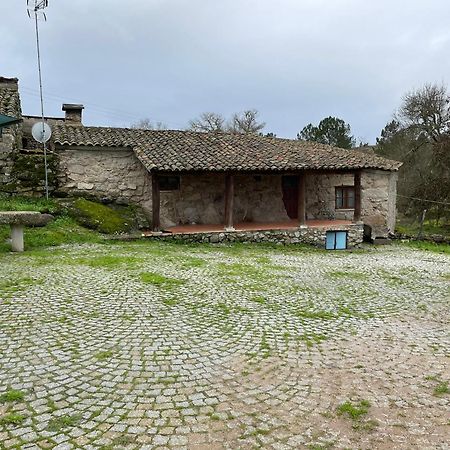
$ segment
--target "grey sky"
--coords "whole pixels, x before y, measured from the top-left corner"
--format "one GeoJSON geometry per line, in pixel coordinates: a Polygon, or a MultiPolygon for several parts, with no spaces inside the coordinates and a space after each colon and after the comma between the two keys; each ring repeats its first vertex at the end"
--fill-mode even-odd
{"type": "MultiPolygon", "coordinates": [[[[90,125],[128,126],[143,117],[165,122],[171,128],[184,128],[190,119],[205,111],[219,112],[227,116],[236,111],[255,107],[267,125],[266,130],[283,137],[293,137],[305,125],[333,114],[349,122],[356,137],[372,142],[392,115],[404,93],[427,82],[450,82],[450,2],[446,0],[281,0],[49,0],[48,21],[40,23],[46,115],[61,115],[61,102],[82,102],[86,106],[84,123],[90,125]]],[[[25,0],[2,0],[0,56],[0,75],[19,77],[24,113],[39,114],[37,74],[33,22],[27,18],[25,0]]]]}

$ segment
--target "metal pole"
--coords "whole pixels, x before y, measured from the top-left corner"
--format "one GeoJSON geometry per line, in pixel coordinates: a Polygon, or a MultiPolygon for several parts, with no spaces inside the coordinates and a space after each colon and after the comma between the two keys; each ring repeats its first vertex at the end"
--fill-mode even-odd
{"type": "MultiPolygon", "coordinates": [[[[38,7],[36,6],[34,10],[35,16],[36,41],[37,50],[38,70],[39,78],[40,100],[41,110],[42,126],[43,126],[42,133],[43,137],[45,132],[44,125],[44,105],[43,98],[42,75],[41,71],[40,50],[39,35],[38,20],[37,13],[38,7]]],[[[49,200],[48,176],[47,153],[46,143],[44,141],[43,145],[44,157],[45,183],[45,191],[46,199],[49,200]]]]}

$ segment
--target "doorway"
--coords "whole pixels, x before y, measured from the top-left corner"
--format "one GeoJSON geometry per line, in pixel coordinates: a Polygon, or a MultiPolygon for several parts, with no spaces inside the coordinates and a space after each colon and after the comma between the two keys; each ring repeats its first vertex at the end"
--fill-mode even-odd
{"type": "Polygon", "coordinates": [[[286,175],[282,177],[282,188],[283,202],[287,213],[290,219],[297,219],[298,217],[299,186],[299,176],[295,175],[286,175]]]}

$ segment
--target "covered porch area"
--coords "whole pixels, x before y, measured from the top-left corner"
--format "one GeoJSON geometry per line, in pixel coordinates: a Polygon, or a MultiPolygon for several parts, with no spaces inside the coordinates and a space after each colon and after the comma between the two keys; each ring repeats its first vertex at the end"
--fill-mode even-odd
{"type": "Polygon", "coordinates": [[[344,227],[361,221],[361,170],[354,171],[304,171],[262,174],[258,172],[237,173],[227,172],[203,174],[152,173],[152,225],[151,232],[158,233],[189,234],[215,232],[251,232],[271,230],[295,230],[301,228],[323,228],[344,227]],[[352,194],[351,208],[346,204],[345,215],[335,214],[334,205],[335,186],[319,186],[318,180],[322,177],[329,177],[330,173],[334,176],[345,175],[346,189],[351,188],[352,194]],[[170,194],[172,201],[172,210],[184,211],[207,210],[214,201],[215,212],[213,220],[206,215],[165,223],[161,216],[165,218],[164,197],[170,194]],[[326,214],[317,214],[317,201],[313,206],[311,203],[321,191],[326,191],[329,209],[326,214]],[[168,179],[176,189],[170,193],[165,193],[168,179]],[[245,214],[237,212],[242,209],[243,197],[247,200],[245,214]],[[253,195],[262,184],[257,196],[253,195]],[[211,195],[199,195],[211,191],[211,195]],[[270,183],[263,182],[270,177],[270,183]],[[202,184],[196,183],[203,178],[202,184]],[[163,192],[163,201],[160,199],[163,192]]]}

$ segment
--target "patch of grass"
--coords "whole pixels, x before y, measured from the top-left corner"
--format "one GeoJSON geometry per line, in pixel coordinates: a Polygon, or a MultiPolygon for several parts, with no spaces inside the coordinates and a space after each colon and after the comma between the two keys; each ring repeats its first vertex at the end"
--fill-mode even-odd
{"type": "Polygon", "coordinates": [[[265,304],[266,302],[266,298],[262,296],[254,296],[249,299],[252,301],[261,304],[265,304]]]}
{"type": "Polygon", "coordinates": [[[450,390],[449,383],[447,382],[440,382],[439,385],[436,386],[434,390],[434,395],[439,396],[447,394],[450,394],[450,390]]]}
{"type": "Polygon", "coordinates": [[[19,425],[25,420],[25,416],[21,414],[15,413],[10,413],[0,417],[0,425],[19,425]]]}
{"type": "MultiPolygon", "coordinates": [[[[26,227],[24,233],[25,250],[37,249],[47,247],[57,246],[65,244],[100,243],[105,242],[103,237],[97,233],[86,229],[77,224],[75,220],[67,216],[60,216],[46,226],[33,228],[31,227],[26,227]]],[[[9,226],[0,226],[0,253],[5,253],[10,251],[10,245],[4,242],[9,238],[10,234],[9,226]]]]}
{"type": "Polygon", "coordinates": [[[371,405],[369,401],[365,400],[361,400],[361,401],[355,404],[349,401],[345,402],[338,407],[337,410],[338,415],[345,415],[349,417],[353,420],[359,420],[363,416],[367,414],[369,409],[371,405]]]}
{"type": "Polygon", "coordinates": [[[163,303],[168,306],[174,306],[178,304],[178,300],[174,298],[169,298],[171,299],[167,299],[163,300],[163,303]]]}
{"type": "Polygon", "coordinates": [[[407,241],[398,245],[404,245],[415,249],[437,253],[450,254],[450,245],[446,244],[440,244],[432,242],[424,241],[407,241]]]}
{"type": "Polygon", "coordinates": [[[217,304],[217,308],[224,314],[227,315],[231,313],[231,308],[225,303],[221,302],[217,304]]]}
{"type": "Polygon", "coordinates": [[[0,194],[0,211],[35,211],[37,212],[54,214],[59,212],[61,208],[60,207],[57,202],[51,199],[47,200],[44,198],[38,198],[15,196],[5,196],[0,194]]]}
{"type": "Polygon", "coordinates": [[[183,257],[182,263],[181,266],[186,269],[203,267],[206,265],[206,261],[202,259],[193,257],[183,257]]]}
{"type": "Polygon", "coordinates": [[[301,310],[297,312],[297,316],[303,319],[314,319],[327,320],[331,320],[335,318],[335,314],[329,311],[323,310],[316,310],[318,311],[310,310],[301,310]]]}
{"type": "Polygon", "coordinates": [[[63,429],[73,427],[77,425],[81,421],[82,417],[81,415],[64,415],[50,420],[48,426],[48,430],[53,432],[57,432],[63,429]]]}
{"type": "Polygon", "coordinates": [[[6,403],[19,402],[23,400],[25,396],[25,392],[18,390],[9,390],[0,396],[0,403],[6,403]]]}
{"type": "Polygon", "coordinates": [[[126,446],[130,444],[132,444],[136,442],[135,438],[129,435],[124,435],[114,438],[114,439],[112,443],[112,448],[117,448],[117,446],[126,446]]]}
{"type": "Polygon", "coordinates": [[[151,284],[156,286],[173,287],[178,286],[184,283],[184,280],[177,279],[164,276],[163,275],[151,272],[144,272],[139,275],[141,282],[151,284]]]}
{"type": "Polygon", "coordinates": [[[112,350],[104,350],[106,351],[101,351],[95,354],[95,356],[98,360],[102,361],[108,359],[112,357],[114,353],[112,350]]]}
{"type": "Polygon", "coordinates": [[[34,279],[30,277],[23,277],[20,278],[9,280],[0,281],[0,293],[8,295],[15,293],[22,292],[29,288],[29,287],[39,285],[43,283],[43,280],[38,279],[34,279]]]}

